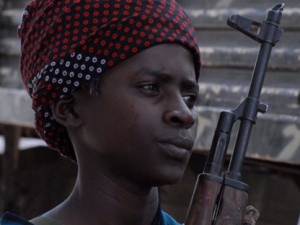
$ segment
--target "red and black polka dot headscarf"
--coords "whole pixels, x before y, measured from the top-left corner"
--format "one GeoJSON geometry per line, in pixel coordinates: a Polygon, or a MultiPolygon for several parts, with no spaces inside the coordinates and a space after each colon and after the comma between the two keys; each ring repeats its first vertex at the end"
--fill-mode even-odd
{"type": "Polygon", "coordinates": [[[34,0],[26,7],[23,17],[22,23],[19,28],[19,36],[21,40],[21,75],[26,88],[33,100],[33,108],[35,112],[35,123],[38,134],[50,147],[75,160],[74,150],[67,134],[65,127],[55,121],[51,112],[50,105],[72,92],[80,89],[83,85],[106,71],[110,68],[142,50],[161,43],[178,43],[190,49],[194,56],[196,73],[198,79],[200,68],[200,57],[194,30],[187,15],[179,5],[173,0],[34,0]]]}

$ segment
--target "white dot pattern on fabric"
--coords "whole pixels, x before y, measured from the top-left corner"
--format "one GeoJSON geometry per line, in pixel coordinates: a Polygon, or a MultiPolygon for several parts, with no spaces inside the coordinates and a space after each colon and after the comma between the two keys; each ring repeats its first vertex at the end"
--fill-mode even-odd
{"type": "MultiPolygon", "coordinates": [[[[83,56],[82,54],[76,54],[76,52],[72,52],[69,57],[74,59],[68,60],[60,59],[59,62],[54,61],[50,62],[43,67],[31,81],[31,83],[27,85],[29,89],[34,89],[38,88],[37,84],[42,78],[48,85],[56,84],[61,88],[62,92],[61,94],[57,96],[60,99],[64,97],[69,91],[77,89],[80,85],[80,84],[91,80],[93,74],[90,73],[95,72],[96,75],[102,73],[102,69],[97,63],[98,61],[102,65],[106,64],[106,60],[97,58],[98,57],[85,56],[82,62],[83,56]],[[70,70],[71,67],[74,70],[70,70]]],[[[44,117],[53,122],[54,118],[49,108],[48,111],[43,111],[44,117]]],[[[45,135],[48,132],[52,131],[51,124],[53,124],[49,122],[45,124],[45,129],[43,132],[45,135]]],[[[46,109],[38,108],[37,111],[41,112],[46,109]]],[[[33,92],[37,90],[31,90],[30,93],[35,93],[33,92]]]]}
{"type": "MultiPolygon", "coordinates": [[[[65,84],[69,87],[73,85],[74,87],[78,87],[81,79],[85,79],[86,81],[90,80],[92,76],[88,73],[95,71],[98,74],[102,73],[102,67],[98,67],[94,65],[98,62],[102,65],[106,64],[106,59],[99,59],[96,57],[86,56],[84,60],[88,63],[90,61],[94,64],[88,65],[80,63],[80,67],[78,62],[82,61],[83,55],[81,54],[76,54],[76,52],[72,52],[69,56],[78,60],[73,62],[69,60],[60,59],[59,63],[53,61],[46,65],[40,71],[37,75],[31,82],[28,87],[34,88],[39,80],[43,78],[45,82],[50,82],[50,77],[48,74],[54,71],[54,74],[57,75],[61,74],[64,78],[58,79],[54,77],[51,79],[51,83],[53,84],[57,83],[61,85],[65,84]],[[74,67],[75,71],[69,71],[68,67],[74,67]],[[79,80],[75,80],[74,78],[76,74],[79,80]],[[78,71],[75,69],[79,69],[81,71],[78,71]],[[64,79],[66,78],[73,78],[71,79],[64,79]],[[86,71],[86,75],[84,75],[85,73],[86,71]],[[43,76],[40,75],[43,74],[43,76]]],[[[62,87],[63,90],[68,90],[64,87],[62,87]]]]}
{"type": "Polygon", "coordinates": [[[102,68],[100,67],[97,68],[97,73],[101,73],[102,72],[102,68]]]}

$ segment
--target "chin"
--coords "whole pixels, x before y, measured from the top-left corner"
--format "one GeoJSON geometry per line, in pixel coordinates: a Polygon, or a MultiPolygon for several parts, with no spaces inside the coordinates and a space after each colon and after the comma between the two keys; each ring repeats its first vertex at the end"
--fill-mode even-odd
{"type": "Polygon", "coordinates": [[[186,163],[175,161],[171,162],[171,164],[169,160],[169,162],[163,164],[162,162],[158,167],[154,166],[149,170],[148,171],[147,175],[139,176],[141,179],[139,180],[143,182],[141,183],[147,186],[151,187],[167,185],[171,185],[181,181],[182,178],[184,174],[186,167],[186,163]]]}
{"type": "Polygon", "coordinates": [[[154,186],[156,186],[171,185],[176,183],[180,181],[181,181],[182,177],[183,177],[184,171],[183,169],[177,169],[179,168],[174,169],[174,168],[167,171],[165,171],[159,174],[159,177],[157,179],[157,185],[154,186]]]}
{"type": "Polygon", "coordinates": [[[181,181],[182,177],[183,177],[183,173],[179,173],[181,174],[177,174],[171,175],[167,178],[165,184],[163,185],[170,185],[175,184],[181,181]]]}

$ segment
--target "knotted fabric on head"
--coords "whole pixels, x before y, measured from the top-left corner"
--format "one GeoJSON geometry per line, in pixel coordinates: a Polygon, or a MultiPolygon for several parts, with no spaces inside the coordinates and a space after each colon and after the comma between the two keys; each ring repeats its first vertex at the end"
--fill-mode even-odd
{"type": "Polygon", "coordinates": [[[26,7],[23,17],[22,23],[19,28],[19,36],[21,40],[21,75],[26,88],[33,100],[32,108],[35,112],[35,121],[36,129],[41,138],[52,148],[71,159],[76,160],[73,148],[65,127],[55,121],[51,111],[50,106],[63,97],[79,89],[93,78],[100,75],[119,63],[127,59],[131,56],[145,49],[158,44],[167,43],[178,43],[189,49],[194,56],[196,74],[198,79],[200,68],[200,57],[194,30],[186,13],[174,0],[34,0],[26,7]]]}

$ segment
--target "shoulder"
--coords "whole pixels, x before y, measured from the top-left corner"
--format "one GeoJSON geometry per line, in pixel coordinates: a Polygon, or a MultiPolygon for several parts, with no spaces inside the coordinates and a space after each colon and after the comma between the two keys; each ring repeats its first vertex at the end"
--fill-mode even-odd
{"type": "Polygon", "coordinates": [[[173,217],[166,213],[167,212],[162,211],[163,225],[180,225],[173,217]]]}
{"type": "Polygon", "coordinates": [[[22,218],[21,217],[11,213],[9,213],[8,212],[4,214],[0,219],[0,225],[33,225],[33,224],[22,218]]]}

